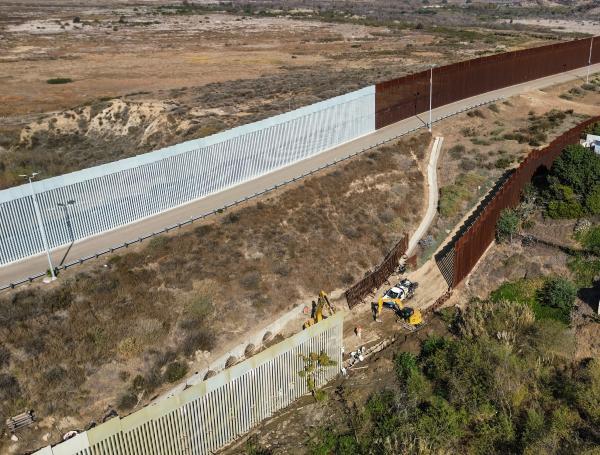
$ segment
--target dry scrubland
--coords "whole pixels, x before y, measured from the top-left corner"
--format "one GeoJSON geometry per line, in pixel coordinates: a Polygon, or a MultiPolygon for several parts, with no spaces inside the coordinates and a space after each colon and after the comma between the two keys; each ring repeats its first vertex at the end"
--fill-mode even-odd
{"type": "Polygon", "coordinates": [[[3,75],[0,87],[0,188],[19,184],[19,173],[37,170],[47,177],[130,156],[189,139],[206,136],[221,130],[269,116],[427,67],[433,61],[440,64],[503,51],[539,45],[574,36],[524,27],[518,31],[481,17],[481,11],[446,11],[466,28],[450,28],[442,11],[426,14],[407,3],[405,12],[382,7],[375,19],[366,12],[329,14],[330,4],[311,14],[303,10],[277,10],[274,4],[249,3],[244,9],[228,6],[186,7],[179,5],[164,7],[151,3],[134,7],[112,1],[109,7],[90,7],[78,2],[38,4],[30,1],[27,8],[16,9],[14,4],[0,2],[0,63],[3,75]]]}
{"type": "MultiPolygon", "coordinates": [[[[598,271],[598,261],[586,266],[589,271],[581,274],[577,266],[576,256],[568,254],[558,248],[537,244],[531,245],[517,240],[511,243],[496,245],[488,253],[472,275],[462,297],[465,302],[471,297],[483,297],[506,282],[516,283],[521,291],[530,298],[534,298],[537,291],[544,283],[544,277],[553,276],[567,277],[573,279],[582,286],[578,307],[574,314],[571,330],[572,343],[569,347],[574,360],[580,360],[597,356],[600,349],[600,329],[599,320],[594,321],[594,315],[600,296],[594,277],[598,271]]],[[[582,247],[572,238],[577,224],[575,220],[553,220],[543,217],[541,213],[536,213],[530,226],[523,230],[523,235],[533,234],[538,239],[575,249],[582,247]]],[[[599,220],[595,217],[590,220],[597,226],[599,220]]]]}
{"type": "MultiPolygon", "coordinates": [[[[39,441],[39,435],[52,430],[53,437],[67,428],[84,426],[90,419],[98,420],[109,405],[126,410],[144,403],[165,388],[164,382],[179,379],[188,370],[193,371],[221,352],[229,340],[237,339],[253,326],[303,300],[308,302],[319,288],[330,290],[347,287],[378,261],[403,230],[413,231],[420,217],[424,200],[422,162],[430,136],[423,133],[354,159],[338,169],[319,175],[236,211],[225,212],[215,221],[168,236],[162,236],[123,255],[114,255],[103,268],[91,263],[62,277],[63,286],[48,288],[34,286],[0,299],[3,339],[11,340],[3,348],[6,358],[1,375],[12,395],[4,395],[4,414],[32,406],[44,417],[38,432],[28,435],[39,441]]],[[[482,194],[509,166],[516,166],[528,150],[547,142],[597,109],[600,95],[596,89],[583,90],[579,81],[519,96],[463,114],[439,124],[446,140],[440,163],[441,212],[432,231],[434,244],[422,248],[421,259],[425,259],[476,201],[476,194],[482,194]]]]}
{"type": "Polygon", "coordinates": [[[125,254],[112,256],[104,268],[94,264],[82,270],[63,274],[60,283],[50,287],[36,286],[0,297],[0,337],[2,341],[2,418],[26,408],[34,408],[41,418],[40,431],[26,434],[33,439],[50,430],[54,439],[62,430],[85,426],[91,419],[99,420],[108,404],[126,411],[156,395],[164,383],[180,379],[188,369],[192,370],[244,338],[242,334],[304,301],[308,302],[321,289],[332,290],[349,286],[378,261],[404,231],[413,231],[420,218],[423,204],[423,175],[419,167],[429,143],[429,134],[420,134],[368,153],[337,168],[239,210],[227,212],[214,221],[167,236],[161,236],[125,254]]]}
{"type": "MultiPolygon", "coordinates": [[[[418,2],[348,4],[332,13],[330,4],[255,2],[232,6],[161,6],[159,1],[140,2],[136,7],[112,0],[92,6],[73,0],[41,2],[0,3],[0,189],[17,184],[17,174],[34,170],[50,176],[129,156],[250,122],[427,67],[433,61],[440,64],[501,51],[534,46],[578,35],[507,23],[516,14],[575,18],[597,13],[578,2],[572,7],[522,9],[517,5],[498,10],[479,5],[460,9],[454,1],[433,13],[418,2]]],[[[46,432],[54,442],[66,431],[100,419],[110,405],[125,413],[145,403],[172,382],[202,366],[253,327],[299,303],[313,298],[318,289],[344,289],[377,262],[403,231],[412,232],[420,218],[424,201],[422,161],[430,136],[417,134],[368,154],[205,223],[113,256],[104,266],[91,263],[62,275],[60,285],[35,286],[0,295],[0,419],[32,407],[41,419],[33,429],[19,433],[20,442],[12,445],[3,432],[0,449],[21,451],[41,446],[46,432]]],[[[487,187],[506,167],[516,164],[532,140],[542,143],[565,128],[598,106],[598,92],[567,87],[499,104],[444,122],[445,148],[441,216],[432,232],[437,243],[472,205],[477,186],[487,187]],[[574,111],[557,115],[550,110],[574,111]]],[[[310,418],[325,415],[312,407],[310,418]]]]}
{"type": "Polygon", "coordinates": [[[468,112],[443,125],[435,134],[444,135],[444,147],[439,163],[439,174],[440,198],[438,214],[420,250],[420,261],[428,259],[469,210],[507,170],[518,165],[532,148],[540,148],[562,133],[589,116],[597,115],[600,104],[600,77],[593,74],[590,83],[576,81],[521,95],[468,112]]]}

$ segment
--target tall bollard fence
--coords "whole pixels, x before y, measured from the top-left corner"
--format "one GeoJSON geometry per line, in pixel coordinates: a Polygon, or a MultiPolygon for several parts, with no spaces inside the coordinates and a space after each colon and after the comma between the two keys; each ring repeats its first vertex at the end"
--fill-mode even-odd
{"type": "Polygon", "coordinates": [[[346,291],[345,295],[349,308],[352,308],[358,304],[369,294],[375,289],[379,288],[395,270],[398,266],[402,257],[405,253],[408,247],[409,238],[408,234],[404,234],[403,238],[394,246],[379,265],[373,271],[369,273],[361,280],[346,291]]]}
{"type": "MultiPolygon", "coordinates": [[[[594,37],[488,56],[443,66],[387,81],[266,119],[209,136],[138,156],[39,181],[33,184],[50,248],[57,248],[146,218],[254,179],[313,156],[399,121],[427,111],[430,105],[434,108],[490,91],[583,67],[591,63],[600,63],[600,45],[592,46],[594,37]]],[[[36,220],[31,188],[25,185],[0,191],[0,267],[43,252],[43,242],[36,220]]]]}
{"type": "Polygon", "coordinates": [[[453,238],[436,256],[437,263],[449,286],[455,287],[468,275],[495,238],[496,224],[503,209],[516,207],[519,203],[524,188],[540,168],[550,168],[555,160],[568,145],[577,144],[584,130],[590,125],[600,121],[600,116],[589,119],[579,124],[555,139],[546,148],[534,150],[528,155],[518,168],[505,174],[462,226],[453,238]]]}
{"type": "Polygon", "coordinates": [[[302,356],[325,353],[334,364],[316,369],[315,386],[320,387],[338,375],[342,364],[343,313],[340,312],[222,372],[173,396],[146,407],[124,418],[117,417],[61,443],[41,449],[34,455],[132,455],[211,454],[229,444],[267,418],[309,392],[306,378],[299,374],[306,366],[302,356]]]}
{"type": "MultiPolygon", "coordinates": [[[[34,182],[33,185],[50,248],[55,248],[126,225],[230,188],[318,154],[326,150],[375,131],[375,87],[371,86],[257,122],[134,157],[34,182]]],[[[28,184],[0,191],[0,266],[43,252],[43,242],[36,219],[31,189],[28,184]]]]}

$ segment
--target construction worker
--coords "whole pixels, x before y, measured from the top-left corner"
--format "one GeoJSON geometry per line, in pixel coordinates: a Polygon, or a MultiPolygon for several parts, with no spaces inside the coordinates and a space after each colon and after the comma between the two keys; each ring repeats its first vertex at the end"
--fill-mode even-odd
{"type": "Polygon", "coordinates": [[[373,317],[374,321],[379,322],[381,322],[380,316],[382,311],[383,305],[383,300],[380,296],[377,303],[372,302],[372,309],[373,317]]]}

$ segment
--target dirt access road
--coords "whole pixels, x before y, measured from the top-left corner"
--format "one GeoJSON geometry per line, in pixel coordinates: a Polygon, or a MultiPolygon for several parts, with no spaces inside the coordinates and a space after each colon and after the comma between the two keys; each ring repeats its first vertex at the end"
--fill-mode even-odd
{"type": "MultiPolygon", "coordinates": [[[[51,256],[54,265],[71,262],[80,258],[87,257],[151,233],[159,231],[166,227],[188,220],[192,217],[213,211],[296,177],[301,176],[316,169],[402,135],[412,130],[426,126],[426,115],[420,114],[324,152],[318,155],[229,189],[160,214],[78,242],[72,245],[54,249],[51,256]]],[[[438,120],[480,104],[577,79],[584,79],[589,69],[585,67],[577,70],[559,74],[490,92],[463,100],[433,110],[433,119],[438,120]]],[[[48,268],[47,260],[44,253],[0,268],[0,286],[15,282],[42,272],[48,268]]],[[[600,72],[600,63],[589,68],[590,73],[600,72]]]]}

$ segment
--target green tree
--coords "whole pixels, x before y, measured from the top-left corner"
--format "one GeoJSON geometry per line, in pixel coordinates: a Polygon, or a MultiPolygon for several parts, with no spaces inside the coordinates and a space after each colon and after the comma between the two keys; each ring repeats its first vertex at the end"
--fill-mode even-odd
{"type": "Polygon", "coordinates": [[[436,396],[428,403],[423,408],[416,423],[417,430],[421,437],[436,448],[442,448],[447,447],[461,438],[465,431],[466,415],[465,411],[458,411],[449,403],[443,398],[436,396]]]}
{"type": "Polygon", "coordinates": [[[595,254],[600,255],[600,226],[595,226],[578,235],[578,238],[585,249],[592,251],[595,254]]]}
{"type": "Polygon", "coordinates": [[[317,389],[317,385],[318,379],[323,371],[328,367],[334,366],[338,363],[332,360],[331,360],[325,351],[321,351],[319,354],[312,352],[307,355],[299,354],[304,363],[304,369],[298,372],[299,377],[305,378],[308,390],[312,394],[316,401],[321,401],[327,398],[324,391],[317,389]]]}
{"type": "Polygon", "coordinates": [[[429,383],[420,370],[417,357],[411,353],[407,352],[403,352],[394,358],[395,364],[395,371],[402,388],[406,391],[409,399],[411,399],[411,404],[416,404],[429,397],[431,393],[431,389],[429,383]]]}
{"type": "Polygon", "coordinates": [[[585,205],[588,211],[592,214],[596,215],[600,214],[600,185],[595,185],[592,189],[585,197],[585,205]]]}
{"type": "Polygon", "coordinates": [[[554,277],[547,280],[539,291],[539,298],[542,304],[550,307],[559,309],[565,318],[565,320],[569,320],[571,311],[573,307],[577,293],[577,288],[570,280],[560,277],[554,277]]]}
{"type": "Polygon", "coordinates": [[[568,146],[555,161],[551,169],[551,175],[556,176],[562,184],[571,187],[576,194],[584,196],[597,185],[600,184],[600,157],[589,149],[578,144],[568,146]]]}
{"type": "Polygon", "coordinates": [[[521,434],[521,445],[524,447],[531,444],[542,436],[545,425],[544,415],[536,409],[528,409],[524,421],[523,428],[521,434]]]}
{"type": "Polygon", "coordinates": [[[516,211],[512,209],[504,209],[501,213],[496,226],[496,237],[499,243],[508,240],[512,242],[512,236],[518,232],[520,220],[518,215],[516,211]]]}
{"type": "Polygon", "coordinates": [[[406,352],[401,352],[395,359],[395,369],[397,376],[401,383],[405,383],[410,377],[418,371],[417,358],[412,353],[406,352]]]}
{"type": "Polygon", "coordinates": [[[580,217],[583,213],[582,207],[575,194],[574,190],[569,186],[557,183],[550,186],[550,192],[552,200],[549,201],[548,206],[548,215],[552,218],[562,218],[571,219],[580,217]]]}
{"type": "Polygon", "coordinates": [[[389,390],[383,390],[372,395],[366,403],[366,412],[373,426],[372,434],[377,437],[385,438],[394,433],[399,426],[400,421],[402,417],[397,411],[396,397],[393,391],[389,390]]]}

